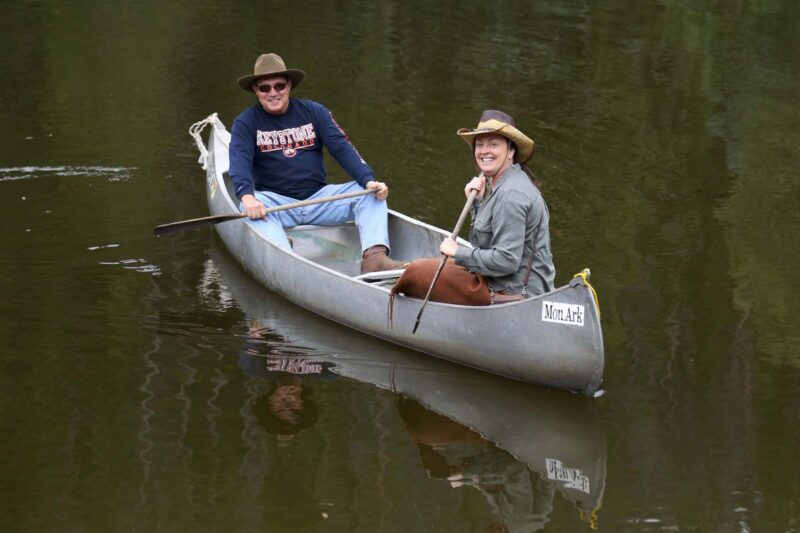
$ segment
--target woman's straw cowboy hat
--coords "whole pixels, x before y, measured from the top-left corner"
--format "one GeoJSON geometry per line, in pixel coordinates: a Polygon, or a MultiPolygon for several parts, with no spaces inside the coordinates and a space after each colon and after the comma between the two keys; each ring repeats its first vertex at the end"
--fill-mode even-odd
{"type": "Polygon", "coordinates": [[[250,92],[254,92],[253,81],[261,77],[282,75],[290,79],[293,87],[298,87],[305,77],[305,71],[294,69],[287,69],[282,58],[275,53],[261,54],[256,61],[254,67],[254,71],[252,75],[248,75],[241,77],[237,80],[238,85],[244,90],[250,92]]]}
{"type": "Polygon", "coordinates": [[[528,137],[515,127],[514,119],[502,111],[494,110],[487,110],[482,113],[477,127],[472,130],[463,127],[456,132],[463,139],[472,147],[474,147],[474,140],[477,135],[492,133],[500,135],[512,141],[516,146],[517,152],[516,154],[518,163],[526,163],[533,156],[535,144],[533,140],[528,137]]]}

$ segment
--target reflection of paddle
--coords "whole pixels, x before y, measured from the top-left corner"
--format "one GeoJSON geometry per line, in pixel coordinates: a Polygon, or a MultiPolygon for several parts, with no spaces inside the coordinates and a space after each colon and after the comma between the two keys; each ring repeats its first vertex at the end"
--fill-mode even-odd
{"type": "MultiPolygon", "coordinates": [[[[439,277],[445,266],[448,257],[443,253],[439,266],[428,290],[425,298],[416,318],[416,321],[411,334],[415,333],[419,325],[421,317],[435,285],[439,277]]],[[[467,214],[469,211],[473,203],[478,191],[473,189],[470,194],[455,227],[450,237],[452,239],[456,239],[459,233],[467,214]]]]}
{"type": "MultiPolygon", "coordinates": [[[[158,237],[163,234],[197,228],[205,226],[248,217],[246,213],[234,213],[225,215],[217,215],[175,222],[158,226],[154,228],[154,235],[158,237]]],[[[337,195],[302,201],[290,204],[280,206],[270,207],[266,209],[266,214],[274,212],[323,203],[346,199],[365,195],[374,191],[364,190],[337,195]]]]}

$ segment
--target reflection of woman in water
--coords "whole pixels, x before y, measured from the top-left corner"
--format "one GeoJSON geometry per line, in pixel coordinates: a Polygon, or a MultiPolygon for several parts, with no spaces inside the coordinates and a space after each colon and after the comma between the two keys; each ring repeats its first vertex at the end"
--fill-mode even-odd
{"type": "Polygon", "coordinates": [[[544,480],[524,464],[474,431],[446,417],[430,411],[414,400],[398,397],[397,408],[409,434],[418,447],[423,465],[433,479],[446,479],[453,487],[472,486],[483,493],[498,521],[488,525],[491,532],[529,532],[541,530],[548,521],[554,495],[554,484],[544,480]]]}

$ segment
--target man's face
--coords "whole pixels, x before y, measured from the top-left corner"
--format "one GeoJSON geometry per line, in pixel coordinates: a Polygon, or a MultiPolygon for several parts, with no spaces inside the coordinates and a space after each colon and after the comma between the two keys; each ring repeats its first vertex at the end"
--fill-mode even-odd
{"type": "Polygon", "coordinates": [[[288,108],[291,89],[291,82],[286,76],[270,76],[257,79],[254,83],[254,90],[263,109],[268,113],[280,115],[284,114],[288,108]]]}
{"type": "Polygon", "coordinates": [[[291,424],[296,425],[300,423],[304,406],[301,387],[297,385],[283,385],[276,388],[276,390],[270,395],[269,404],[270,409],[275,416],[280,419],[291,424]]]}

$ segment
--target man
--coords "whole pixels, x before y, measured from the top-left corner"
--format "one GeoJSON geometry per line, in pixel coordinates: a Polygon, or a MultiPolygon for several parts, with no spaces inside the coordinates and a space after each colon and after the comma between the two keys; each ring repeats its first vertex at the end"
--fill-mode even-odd
{"type": "Polygon", "coordinates": [[[404,264],[390,259],[386,199],[388,195],[388,185],[376,180],[373,172],[323,105],[310,100],[290,98],[291,91],[303,81],[305,74],[302,70],[287,69],[282,58],[273,53],[259,55],[252,74],[239,78],[238,84],[243,90],[257,94],[258,103],[242,112],[233,123],[230,147],[230,174],[243,209],[265,235],[284,249],[291,249],[284,229],[303,224],[335,225],[354,220],[360,235],[362,255],[361,273],[401,268],[404,264]],[[367,188],[375,193],[355,198],[277,212],[266,216],[266,207],[284,205],[298,201],[341,194],[367,188]],[[323,145],[354,181],[345,184],[327,185],[323,160],[323,145]]]}

